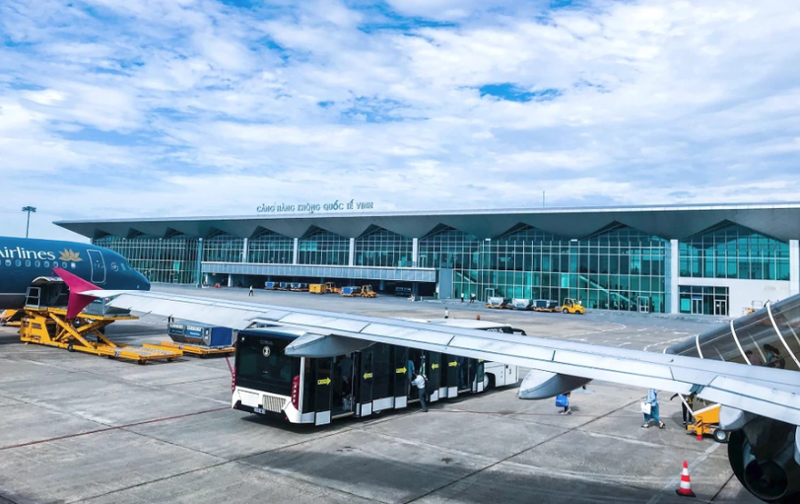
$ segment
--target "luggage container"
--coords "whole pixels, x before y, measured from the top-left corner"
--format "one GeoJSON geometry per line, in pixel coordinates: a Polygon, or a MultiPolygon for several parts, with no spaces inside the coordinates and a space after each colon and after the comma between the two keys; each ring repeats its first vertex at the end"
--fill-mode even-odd
{"type": "Polygon", "coordinates": [[[511,306],[516,310],[525,310],[523,311],[531,310],[533,306],[532,300],[526,299],[520,299],[514,298],[516,299],[512,299],[511,306]]]}
{"type": "Polygon", "coordinates": [[[168,334],[173,341],[177,343],[184,343],[212,348],[224,348],[231,347],[235,340],[237,331],[229,328],[192,323],[173,323],[169,325],[168,334]]]}
{"type": "Polygon", "coordinates": [[[510,300],[504,297],[489,297],[485,306],[488,308],[497,309],[502,309],[507,308],[510,300]]]}

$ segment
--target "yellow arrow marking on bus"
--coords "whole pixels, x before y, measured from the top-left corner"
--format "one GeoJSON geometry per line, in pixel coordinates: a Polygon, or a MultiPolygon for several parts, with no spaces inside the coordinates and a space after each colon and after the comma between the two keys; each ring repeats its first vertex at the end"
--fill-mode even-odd
{"type": "Polygon", "coordinates": [[[451,361],[453,362],[449,362],[449,367],[456,367],[458,366],[458,362],[456,361],[451,361]]]}
{"type": "Polygon", "coordinates": [[[404,368],[397,368],[396,371],[397,374],[403,374],[407,372],[407,368],[403,367],[404,368]]]}
{"type": "Polygon", "coordinates": [[[331,382],[331,378],[326,378],[317,381],[318,385],[329,385],[331,382]]]}
{"type": "Polygon", "coordinates": [[[439,364],[432,364],[431,367],[433,369],[437,369],[439,368],[439,364]]]}
{"type": "Polygon", "coordinates": [[[373,373],[365,373],[363,376],[364,380],[369,379],[373,377],[373,373]]]}

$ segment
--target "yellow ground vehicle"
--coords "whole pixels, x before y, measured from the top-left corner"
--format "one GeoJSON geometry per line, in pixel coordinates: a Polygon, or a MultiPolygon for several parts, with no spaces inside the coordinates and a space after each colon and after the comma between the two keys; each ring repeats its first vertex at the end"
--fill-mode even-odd
{"type": "Polygon", "coordinates": [[[533,311],[542,312],[554,312],[559,310],[559,306],[557,301],[543,300],[535,300],[533,304],[533,311]]]}
{"type": "Polygon", "coordinates": [[[26,344],[30,343],[60,348],[73,352],[77,351],[112,358],[135,361],[141,364],[155,360],[173,361],[184,354],[179,348],[144,347],[135,347],[116,343],[107,338],[103,332],[106,327],[119,320],[134,320],[139,317],[128,315],[94,315],[83,312],[75,319],[67,319],[67,308],[56,308],[27,306],[26,315],[20,330],[20,340],[26,344]]]}
{"type": "Polygon", "coordinates": [[[561,306],[560,311],[565,314],[586,314],[586,309],[580,303],[574,299],[570,298],[565,298],[561,306]]]}
{"type": "Polygon", "coordinates": [[[687,433],[701,436],[706,435],[712,435],[717,442],[724,443],[728,441],[729,434],[720,428],[719,423],[720,404],[713,404],[702,409],[694,411],[694,415],[695,423],[687,425],[687,433]]]}
{"type": "Polygon", "coordinates": [[[371,285],[364,285],[359,287],[355,286],[349,287],[342,287],[339,291],[340,295],[347,297],[355,297],[374,298],[378,296],[374,291],[371,285]]]}
{"type": "Polygon", "coordinates": [[[0,326],[11,326],[20,327],[22,319],[24,315],[24,310],[6,310],[0,314],[0,326]]]}
{"type": "Polygon", "coordinates": [[[331,282],[328,282],[323,284],[311,284],[307,287],[309,287],[309,292],[316,294],[339,293],[339,289],[331,282]]]}

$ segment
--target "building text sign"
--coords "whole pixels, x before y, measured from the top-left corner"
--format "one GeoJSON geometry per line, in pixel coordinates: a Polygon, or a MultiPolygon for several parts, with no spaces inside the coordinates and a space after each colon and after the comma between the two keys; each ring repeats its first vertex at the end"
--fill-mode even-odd
{"type": "Polygon", "coordinates": [[[333,202],[320,204],[316,203],[287,204],[283,203],[279,204],[262,204],[257,207],[257,213],[303,213],[328,212],[348,210],[348,211],[357,210],[373,210],[374,202],[356,202],[353,198],[349,202],[345,201],[341,202],[337,200],[333,202]]]}

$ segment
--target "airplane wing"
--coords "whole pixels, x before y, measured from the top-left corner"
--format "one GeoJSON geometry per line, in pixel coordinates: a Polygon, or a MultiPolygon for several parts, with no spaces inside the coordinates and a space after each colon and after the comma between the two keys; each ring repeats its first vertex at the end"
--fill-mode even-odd
{"type": "Polygon", "coordinates": [[[521,396],[545,398],[573,389],[593,379],[687,394],[694,393],[702,399],[795,425],[800,425],[800,389],[797,372],[728,362],[600,346],[583,343],[497,333],[395,319],[363,316],[153,292],[92,290],[80,292],[81,295],[107,299],[110,306],[135,312],[165,316],[240,329],[261,325],[283,326],[303,329],[307,333],[287,347],[287,353],[299,356],[335,355],[336,349],[365,347],[378,342],[527,367],[536,370],[522,385],[521,396]]]}

